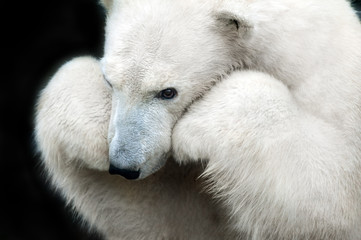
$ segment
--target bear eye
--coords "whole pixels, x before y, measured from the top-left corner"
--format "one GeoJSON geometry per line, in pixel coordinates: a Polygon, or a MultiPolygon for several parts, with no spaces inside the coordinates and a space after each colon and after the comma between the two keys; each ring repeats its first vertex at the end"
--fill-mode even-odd
{"type": "Polygon", "coordinates": [[[176,89],[172,88],[168,88],[163,90],[158,93],[158,97],[162,99],[167,100],[174,98],[177,94],[177,93],[176,89]]]}
{"type": "Polygon", "coordinates": [[[230,19],[230,23],[229,21],[230,25],[235,25],[237,30],[239,29],[239,22],[238,21],[234,19],[230,19]]]}

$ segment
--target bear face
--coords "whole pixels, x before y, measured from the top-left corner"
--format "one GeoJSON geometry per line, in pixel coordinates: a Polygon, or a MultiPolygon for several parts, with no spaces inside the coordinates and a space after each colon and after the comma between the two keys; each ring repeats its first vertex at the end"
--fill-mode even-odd
{"type": "MultiPolygon", "coordinates": [[[[105,49],[105,55],[101,61],[104,77],[112,92],[112,112],[108,138],[110,146],[110,163],[117,169],[135,172],[139,172],[139,178],[143,178],[153,173],[163,166],[171,149],[171,135],[174,125],[191,103],[199,97],[217,81],[231,70],[244,64],[235,59],[232,45],[237,44],[236,37],[240,32],[240,21],[232,20],[224,13],[214,13],[205,4],[185,5],[181,2],[145,1],[135,2],[130,5],[125,4],[113,8],[108,19],[105,49]],[[153,7],[157,7],[157,11],[149,11],[153,7]],[[206,11],[199,11],[200,7],[206,11]]],[[[242,30],[246,32],[245,22],[242,30]]]]}

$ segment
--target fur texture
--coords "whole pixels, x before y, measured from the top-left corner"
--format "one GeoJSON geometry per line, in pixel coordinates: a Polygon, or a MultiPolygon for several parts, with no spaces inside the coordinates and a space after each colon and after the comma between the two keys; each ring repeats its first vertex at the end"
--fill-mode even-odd
{"type": "Polygon", "coordinates": [[[208,164],[203,176],[208,181],[209,191],[222,201],[232,219],[231,226],[241,234],[245,232],[248,239],[360,239],[361,209],[361,181],[360,169],[342,132],[336,129],[329,123],[313,116],[297,106],[294,98],[282,83],[264,74],[253,72],[234,73],[215,87],[197,103],[193,104],[187,113],[176,126],[173,136],[174,151],[177,159],[188,161],[192,159],[204,159],[208,164]]]}
{"type": "Polygon", "coordinates": [[[361,117],[361,26],[349,3],[343,0],[298,1],[294,0],[250,1],[198,1],[135,0],[131,1],[105,1],[109,11],[104,56],[100,63],[90,58],[77,59],[62,67],[42,93],[37,110],[37,140],[47,168],[55,185],[86,219],[111,239],[205,238],[296,239],[360,239],[361,209],[360,205],[361,117]],[[110,164],[120,168],[140,171],[141,182],[129,182],[104,172],[110,164]],[[192,162],[200,160],[208,164],[204,174],[212,195],[198,193],[201,180],[193,182],[202,169],[192,162]],[[177,89],[177,96],[169,100],[159,99],[159,93],[168,88],[177,89]],[[188,165],[179,167],[171,160],[158,172],[172,150],[178,162],[188,165]],[[236,69],[253,69],[267,74],[253,72],[235,73],[213,86],[236,69]],[[219,199],[220,207],[211,202],[211,198],[219,199]],[[224,217],[232,219],[228,223],[224,217]]]}
{"type": "Polygon", "coordinates": [[[196,165],[179,167],[171,158],[161,171],[141,181],[129,181],[119,176],[113,176],[103,169],[109,166],[108,157],[107,129],[109,124],[111,99],[102,77],[99,62],[91,58],[86,57],[75,59],[64,65],[53,78],[42,93],[37,107],[36,130],[38,145],[54,185],[85,219],[108,239],[225,239],[230,233],[224,230],[225,222],[219,208],[215,206],[208,195],[200,193],[202,181],[197,180],[202,168],[196,165]]]}
{"type": "Polygon", "coordinates": [[[171,147],[171,130],[186,108],[215,83],[235,69],[252,69],[268,73],[284,83],[290,90],[300,108],[342,130],[349,143],[359,150],[353,158],[359,158],[361,135],[360,124],[361,114],[359,110],[361,99],[360,80],[361,44],[361,25],[349,3],[344,0],[299,1],[295,0],[249,1],[197,1],[136,0],[132,1],[115,1],[110,10],[107,23],[105,53],[101,62],[104,76],[113,87],[112,97],[113,101],[109,135],[111,163],[119,167],[140,170],[142,179],[151,174],[161,166],[171,147]],[[179,95],[171,101],[160,101],[153,97],[162,90],[170,87],[175,88],[179,95]]]}

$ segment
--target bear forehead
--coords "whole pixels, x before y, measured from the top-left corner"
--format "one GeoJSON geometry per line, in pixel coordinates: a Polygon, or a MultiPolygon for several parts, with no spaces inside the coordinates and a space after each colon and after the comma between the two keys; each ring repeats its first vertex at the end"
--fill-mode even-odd
{"type": "Polygon", "coordinates": [[[150,62],[144,61],[136,62],[130,61],[126,63],[118,60],[113,60],[110,58],[102,58],[102,65],[103,73],[106,79],[112,84],[115,89],[130,93],[146,94],[154,91],[158,91],[171,86],[177,85],[177,81],[179,78],[179,74],[175,72],[174,67],[170,64],[154,61],[150,62]]]}
{"type": "Polygon", "coordinates": [[[226,48],[224,39],[214,29],[216,22],[209,5],[201,1],[193,5],[185,4],[181,1],[160,1],[165,3],[157,7],[164,10],[155,14],[151,9],[152,5],[160,0],[143,1],[135,0],[135,1],[112,11],[108,19],[104,58],[102,62],[104,74],[114,87],[119,89],[124,88],[145,92],[160,90],[164,88],[176,86],[180,82],[187,78],[189,82],[197,81],[212,72],[222,72],[224,55],[229,55],[226,48]],[[196,75],[198,79],[194,79],[196,75]]]}

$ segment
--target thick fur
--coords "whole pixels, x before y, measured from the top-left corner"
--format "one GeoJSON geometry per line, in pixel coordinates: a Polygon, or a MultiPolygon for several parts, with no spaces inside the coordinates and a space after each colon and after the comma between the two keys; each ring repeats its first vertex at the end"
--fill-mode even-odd
{"type": "Polygon", "coordinates": [[[188,112],[178,123],[174,131],[173,138],[174,151],[177,159],[198,159],[209,160],[203,177],[208,179],[209,189],[227,208],[232,220],[231,226],[240,233],[246,232],[249,239],[361,239],[361,176],[358,162],[353,158],[352,149],[348,144],[342,133],[327,122],[319,119],[299,108],[289,90],[279,81],[264,74],[253,72],[239,72],[234,74],[216,86],[198,102],[192,105],[188,112]]]}
{"type": "Polygon", "coordinates": [[[361,110],[361,24],[346,0],[329,0],[309,1],[287,0],[198,1],[135,0],[131,1],[105,1],[109,11],[104,57],[101,61],[101,69],[96,61],[88,58],[76,60],[64,66],[51,81],[40,97],[37,115],[37,140],[53,182],[84,216],[110,239],[169,238],[225,238],[233,236],[232,229],[239,238],[262,239],[360,239],[360,214],[361,110]],[[201,159],[208,164],[204,173],[213,197],[218,198],[231,222],[226,222],[220,212],[221,206],[212,205],[209,195],[199,194],[199,182],[193,183],[199,166],[178,167],[171,161],[159,172],[151,176],[163,163],[163,158],[172,148],[178,162],[187,163],[201,159]],[[125,166],[124,151],[131,160],[127,165],[141,170],[144,180],[130,183],[102,172],[109,167],[107,137],[111,151],[109,160],[118,166],[125,166]],[[178,96],[168,102],[154,98],[159,91],[171,87],[177,89],[178,96]],[[252,69],[269,75],[251,72],[236,74],[211,87],[236,69],[252,69]],[[111,90],[104,87],[103,75],[112,86],[111,90]]]}
{"type": "MultiPolygon", "coordinates": [[[[275,77],[288,87],[299,107],[315,117],[328,122],[336,128],[341,130],[348,143],[356,149],[353,159],[360,159],[361,145],[360,107],[361,103],[361,25],[349,2],[345,0],[322,0],[318,1],[280,0],[265,1],[255,0],[176,1],[158,0],[145,0],[123,1],[119,0],[112,3],[107,23],[105,53],[101,61],[103,74],[113,86],[113,112],[109,135],[111,149],[121,149],[121,146],[136,146],[127,148],[128,159],[141,159],[132,161],[131,168],[140,168],[145,178],[160,166],[154,161],[170,150],[171,130],[186,108],[215,83],[235,69],[251,69],[265,72],[275,77]],[[161,102],[154,99],[154,94],[168,87],[176,88],[179,94],[174,100],[161,102]],[[149,129],[145,126],[155,130],[151,133],[146,132],[135,142],[130,139],[142,129],[149,129]],[[154,149],[139,156],[140,149],[154,149]],[[118,132],[125,133],[120,138],[118,132]]],[[[114,164],[121,166],[125,165],[124,157],[113,157],[114,164]]]]}
{"type": "MultiPolygon", "coordinates": [[[[245,100],[234,91],[219,93],[225,102],[221,102],[226,114],[216,107],[219,102],[210,100],[182,117],[172,115],[179,120],[173,136],[173,146],[177,161],[185,163],[201,159],[210,161],[205,174],[210,180],[214,196],[218,196],[227,208],[235,227],[239,232],[245,231],[251,239],[360,239],[360,201],[361,125],[361,25],[349,3],[343,0],[300,1],[296,0],[248,1],[167,1],[161,0],[115,1],[109,17],[107,30],[108,34],[104,57],[102,61],[104,73],[114,83],[116,92],[139,83],[139,87],[170,84],[179,90],[179,97],[171,108],[183,111],[219,79],[236,69],[252,69],[268,73],[284,84],[283,92],[274,90],[278,93],[270,97],[260,88],[251,92],[260,91],[259,101],[265,105],[267,112],[255,103],[244,105],[246,113],[233,116],[233,112],[242,107],[245,100]],[[288,96],[293,100],[278,110],[272,99],[278,94],[288,96]],[[143,75],[139,77],[131,71],[135,64],[143,75]],[[163,69],[171,76],[169,80],[156,70],[163,69]],[[202,125],[201,109],[208,113],[202,125]],[[271,126],[284,121],[285,127],[271,126]],[[263,94],[266,102],[262,101],[263,94]]],[[[217,99],[218,93],[210,99],[217,99]]]]}
{"type": "Polygon", "coordinates": [[[53,184],[67,200],[85,219],[108,239],[223,239],[228,237],[230,233],[225,232],[225,221],[218,207],[213,203],[208,195],[201,193],[202,181],[197,180],[202,168],[196,165],[180,167],[171,158],[162,170],[144,180],[132,182],[118,176],[112,176],[106,171],[102,170],[104,166],[108,167],[108,145],[106,136],[110,115],[111,98],[102,78],[99,62],[94,59],[85,57],[75,59],[64,65],[53,78],[42,93],[37,107],[36,130],[36,138],[44,160],[46,168],[52,178],[53,184]]]}

